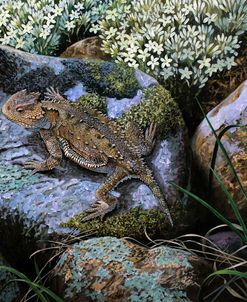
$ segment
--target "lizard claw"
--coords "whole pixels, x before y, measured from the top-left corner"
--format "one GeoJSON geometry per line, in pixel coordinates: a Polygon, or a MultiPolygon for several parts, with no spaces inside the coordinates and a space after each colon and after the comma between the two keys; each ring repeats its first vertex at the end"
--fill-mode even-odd
{"type": "Polygon", "coordinates": [[[59,90],[54,88],[55,87],[48,87],[46,90],[45,94],[44,92],[45,99],[52,100],[64,100],[64,98],[60,95],[59,90]]]}
{"type": "Polygon", "coordinates": [[[32,174],[34,174],[40,171],[43,171],[44,170],[43,165],[43,163],[41,162],[39,162],[35,160],[28,160],[30,161],[26,161],[23,166],[25,167],[23,168],[29,169],[33,169],[32,174]]]}
{"type": "Polygon", "coordinates": [[[87,215],[83,217],[81,221],[84,222],[92,219],[98,217],[102,218],[100,219],[102,220],[106,214],[110,212],[115,209],[117,203],[116,201],[109,205],[109,204],[102,200],[99,200],[92,204],[90,208],[89,208],[84,211],[87,215]]]}
{"type": "Polygon", "coordinates": [[[155,137],[157,126],[158,125],[154,122],[152,122],[149,127],[149,128],[146,129],[145,134],[145,140],[150,142],[152,145],[153,147],[155,143],[155,137]]]}

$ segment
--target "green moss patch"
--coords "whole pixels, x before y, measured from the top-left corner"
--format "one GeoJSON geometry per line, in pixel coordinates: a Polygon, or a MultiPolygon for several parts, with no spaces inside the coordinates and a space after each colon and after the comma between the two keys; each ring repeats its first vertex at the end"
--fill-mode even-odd
{"type": "Polygon", "coordinates": [[[144,233],[145,229],[150,236],[152,236],[165,230],[169,229],[169,224],[164,214],[158,210],[153,209],[151,210],[144,210],[140,207],[136,207],[128,211],[116,216],[113,216],[103,220],[103,221],[99,218],[94,219],[86,222],[81,221],[85,214],[83,213],[78,214],[77,216],[71,219],[66,223],[62,224],[62,226],[67,227],[76,228],[83,232],[88,231],[92,231],[98,236],[113,236],[122,237],[129,236],[137,238],[141,238],[145,236],[144,233]]]}
{"type": "Polygon", "coordinates": [[[118,98],[129,97],[133,97],[137,94],[137,90],[141,88],[136,78],[134,69],[127,66],[123,64],[113,64],[109,62],[104,62],[100,64],[97,62],[90,61],[88,64],[88,73],[86,81],[88,80],[90,83],[89,87],[93,87],[94,82],[96,86],[101,86],[101,91],[103,95],[113,95],[118,98]]]}
{"type": "Polygon", "coordinates": [[[180,128],[184,126],[183,118],[179,108],[177,104],[171,96],[169,92],[162,86],[158,85],[159,86],[153,86],[149,88],[144,89],[141,104],[132,107],[118,120],[122,123],[125,124],[130,121],[133,121],[137,123],[142,127],[147,127],[151,122],[155,122],[160,130],[164,134],[169,133],[169,132],[180,128]]]}
{"type": "Polygon", "coordinates": [[[77,98],[76,102],[73,104],[85,107],[87,107],[100,110],[101,112],[106,113],[107,111],[106,98],[95,93],[88,93],[88,94],[81,96],[78,100],[77,98]]]}

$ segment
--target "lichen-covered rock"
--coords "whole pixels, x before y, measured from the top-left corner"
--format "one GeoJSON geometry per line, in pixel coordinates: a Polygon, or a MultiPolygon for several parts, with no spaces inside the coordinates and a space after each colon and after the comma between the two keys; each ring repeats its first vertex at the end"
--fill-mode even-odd
{"type": "MultiPolygon", "coordinates": [[[[16,279],[15,275],[9,272],[4,269],[0,268],[0,302],[16,302],[20,301],[20,290],[17,283],[15,282],[10,282],[11,280],[16,279]]],[[[0,253],[0,267],[5,266],[9,267],[8,263],[6,261],[0,253]]]]}
{"type": "MultiPolygon", "coordinates": [[[[242,183],[245,190],[247,189],[247,102],[247,81],[246,81],[226,99],[207,114],[207,116],[216,132],[219,135],[222,130],[229,126],[233,125],[246,126],[244,127],[233,127],[226,131],[221,140],[242,183]]],[[[193,138],[192,147],[195,158],[201,170],[207,176],[208,174],[216,139],[209,126],[205,118],[198,128],[193,138]]],[[[233,198],[245,220],[247,219],[247,202],[242,193],[239,185],[232,173],[229,165],[219,146],[217,156],[215,170],[217,174],[233,198]]],[[[213,205],[219,209],[221,213],[232,219],[237,219],[234,215],[227,197],[221,188],[221,186],[216,179],[213,179],[212,191],[211,194],[213,205]]]]}
{"type": "Polygon", "coordinates": [[[93,59],[106,60],[110,58],[110,56],[104,53],[101,49],[102,42],[101,41],[99,37],[95,36],[93,37],[89,37],[75,43],[68,47],[60,56],[60,57],[67,58],[74,58],[93,59]]]}
{"type": "Polygon", "coordinates": [[[59,278],[60,290],[60,295],[64,297],[66,302],[79,301],[105,301],[109,302],[118,301],[123,302],[128,301],[133,302],[150,301],[182,302],[195,301],[199,290],[199,285],[209,271],[207,265],[198,257],[184,251],[164,246],[160,246],[150,249],[145,248],[134,244],[126,240],[112,237],[102,237],[84,241],[69,247],[61,257],[55,269],[55,275],[59,278]]]}
{"type": "Polygon", "coordinates": [[[161,233],[164,237],[170,237],[185,230],[194,221],[188,216],[193,214],[192,210],[187,210],[187,199],[169,183],[173,181],[183,187],[187,187],[189,180],[189,173],[187,157],[187,140],[186,131],[182,117],[178,107],[167,91],[152,78],[142,72],[113,63],[92,61],[88,62],[78,59],[67,59],[33,55],[24,53],[5,46],[0,46],[0,86],[4,90],[0,96],[0,106],[4,103],[8,95],[22,89],[44,92],[49,85],[59,89],[70,101],[75,101],[79,104],[99,108],[111,117],[123,123],[127,120],[133,120],[145,127],[151,120],[155,120],[159,126],[159,133],[156,146],[152,154],[146,159],[159,182],[170,207],[175,224],[174,229],[170,230],[166,218],[158,209],[158,204],[148,187],[140,182],[133,180],[121,184],[114,193],[119,195],[120,204],[119,209],[103,222],[97,219],[81,224],[79,214],[77,218],[69,220],[89,207],[95,199],[95,191],[106,179],[105,175],[91,172],[81,168],[68,160],[64,159],[60,167],[49,172],[33,175],[22,167],[23,163],[29,159],[42,160],[47,157],[47,152],[43,143],[37,133],[32,133],[0,116],[0,178],[8,180],[1,183],[0,205],[3,228],[7,216],[8,231],[15,227],[15,221],[11,218],[20,216],[24,227],[23,234],[29,234],[29,230],[33,229],[37,238],[46,234],[63,234],[71,231],[71,227],[86,231],[94,229],[96,234],[101,235],[128,236],[143,237],[145,227],[150,235],[161,233]]]}

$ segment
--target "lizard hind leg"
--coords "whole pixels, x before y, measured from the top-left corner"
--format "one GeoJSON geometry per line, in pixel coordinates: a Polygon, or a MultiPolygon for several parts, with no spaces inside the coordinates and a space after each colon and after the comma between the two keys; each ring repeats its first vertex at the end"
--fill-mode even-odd
{"type": "Polygon", "coordinates": [[[86,216],[82,218],[82,222],[84,222],[90,220],[94,218],[99,217],[103,218],[106,214],[112,211],[116,208],[117,202],[117,198],[109,194],[109,192],[113,190],[117,185],[127,177],[129,176],[128,172],[125,170],[121,168],[117,167],[113,173],[107,180],[96,192],[96,196],[98,200],[93,204],[92,205],[89,209],[85,210],[86,216]]]}
{"type": "Polygon", "coordinates": [[[173,220],[171,216],[170,211],[168,207],[167,202],[164,197],[156,181],[153,176],[151,171],[148,169],[146,169],[146,171],[142,173],[141,177],[139,174],[139,179],[149,187],[152,191],[157,200],[158,200],[160,208],[165,214],[167,217],[169,222],[173,227],[173,220]]]}

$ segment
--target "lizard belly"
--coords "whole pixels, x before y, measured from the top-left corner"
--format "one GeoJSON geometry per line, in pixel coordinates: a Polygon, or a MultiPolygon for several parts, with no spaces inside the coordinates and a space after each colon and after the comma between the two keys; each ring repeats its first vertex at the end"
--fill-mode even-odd
{"type": "Polygon", "coordinates": [[[58,137],[58,140],[63,151],[66,157],[67,157],[81,166],[87,169],[94,170],[98,168],[106,166],[107,162],[107,157],[105,161],[98,162],[100,161],[96,160],[98,161],[93,161],[89,159],[87,159],[83,157],[79,154],[72,148],[67,140],[61,137],[58,137]]]}

